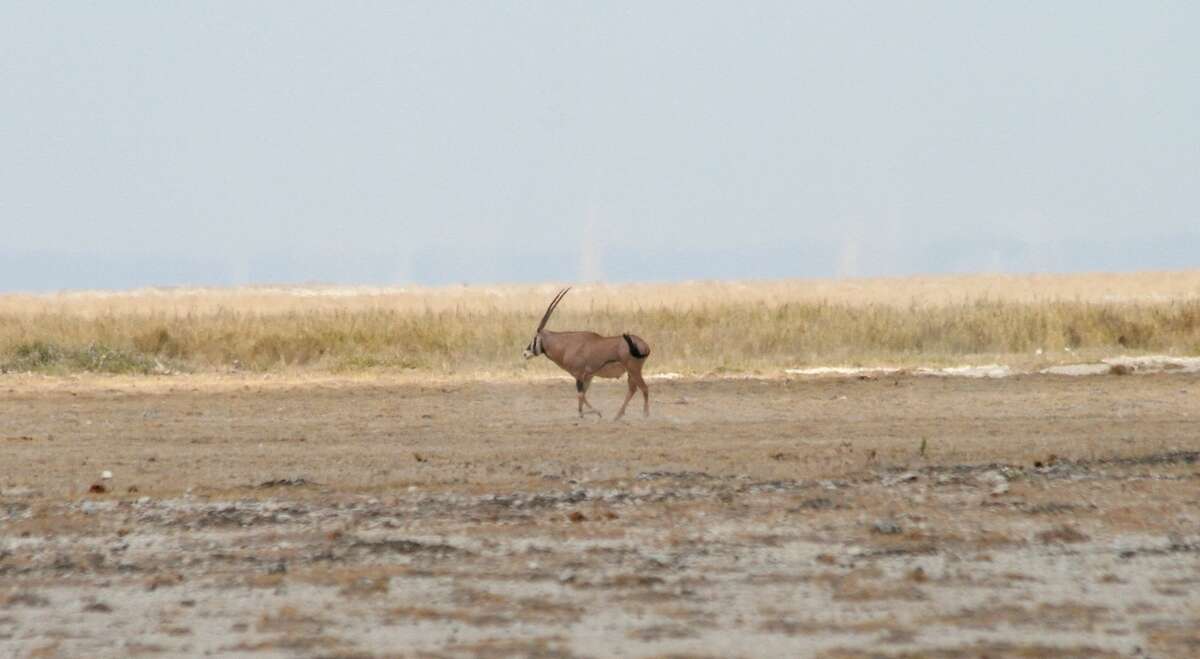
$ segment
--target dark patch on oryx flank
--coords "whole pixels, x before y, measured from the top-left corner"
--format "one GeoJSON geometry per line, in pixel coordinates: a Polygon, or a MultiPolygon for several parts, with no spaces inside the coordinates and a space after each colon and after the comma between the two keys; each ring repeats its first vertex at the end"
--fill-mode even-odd
{"type": "Polygon", "coordinates": [[[647,355],[640,352],[628,333],[622,334],[622,335],[628,346],[633,357],[639,359],[645,358],[647,355]]]}

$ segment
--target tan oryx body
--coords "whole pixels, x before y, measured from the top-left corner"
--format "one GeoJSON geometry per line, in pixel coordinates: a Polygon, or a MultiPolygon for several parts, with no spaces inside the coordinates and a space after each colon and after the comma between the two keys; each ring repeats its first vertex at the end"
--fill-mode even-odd
{"type": "Polygon", "coordinates": [[[569,286],[558,293],[547,309],[533,339],[523,353],[526,359],[544,355],[575,378],[579,413],[582,418],[585,405],[588,412],[601,415],[585,398],[593,377],[616,378],[628,374],[628,391],[616,418],[620,419],[633,395],[640,389],[644,399],[644,415],[649,415],[648,388],[642,376],[642,367],[650,352],[650,347],[642,338],[629,334],[607,337],[588,331],[553,332],[544,328],[557,305],[569,290],[569,286]]]}

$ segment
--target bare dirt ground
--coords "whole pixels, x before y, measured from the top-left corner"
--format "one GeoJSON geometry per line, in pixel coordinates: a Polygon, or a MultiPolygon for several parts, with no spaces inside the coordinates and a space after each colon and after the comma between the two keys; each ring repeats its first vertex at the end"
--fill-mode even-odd
{"type": "MultiPolygon", "coordinates": [[[[617,423],[576,420],[571,383],[185,377],[110,379],[0,378],[0,656],[242,655],[267,656],[872,656],[1200,656],[1200,376],[1165,374],[1093,377],[1021,376],[993,380],[899,377],[652,382],[653,417],[617,423]]],[[[624,385],[596,385],[590,398],[612,414],[624,385]]]]}

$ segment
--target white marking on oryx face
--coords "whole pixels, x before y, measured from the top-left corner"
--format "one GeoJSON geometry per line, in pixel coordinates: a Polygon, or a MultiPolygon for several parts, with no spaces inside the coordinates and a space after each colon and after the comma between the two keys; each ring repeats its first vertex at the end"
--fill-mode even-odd
{"type": "Polygon", "coordinates": [[[541,338],[540,336],[536,336],[524,350],[523,355],[525,359],[530,359],[539,355],[542,353],[541,338]]]}

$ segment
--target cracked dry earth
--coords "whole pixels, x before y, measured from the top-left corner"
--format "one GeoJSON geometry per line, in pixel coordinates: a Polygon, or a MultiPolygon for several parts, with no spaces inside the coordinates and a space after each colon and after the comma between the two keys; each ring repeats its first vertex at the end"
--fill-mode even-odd
{"type": "MultiPolygon", "coordinates": [[[[45,379],[26,376],[0,380],[0,657],[169,655],[502,657],[507,656],[865,656],[1180,657],[1200,655],[1200,378],[1167,374],[1076,378],[1039,376],[984,380],[907,377],[866,379],[674,381],[653,383],[653,417],[618,423],[575,420],[571,383],[202,377],[45,379]]],[[[622,389],[597,385],[590,396],[601,409],[614,409],[622,389]]]]}

